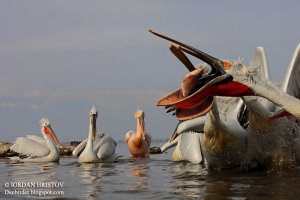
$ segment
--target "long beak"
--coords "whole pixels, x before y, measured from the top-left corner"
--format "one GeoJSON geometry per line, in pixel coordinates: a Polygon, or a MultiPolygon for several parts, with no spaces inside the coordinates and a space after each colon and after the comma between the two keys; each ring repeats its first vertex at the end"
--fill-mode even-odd
{"type": "Polygon", "coordinates": [[[92,123],[91,121],[92,125],[92,129],[93,141],[97,140],[96,139],[96,127],[97,115],[93,114],[92,117],[92,123]]]}
{"type": "Polygon", "coordinates": [[[178,137],[180,135],[177,133],[177,129],[179,125],[181,122],[179,122],[176,127],[173,133],[169,139],[168,142],[170,143],[178,137]]]}
{"type": "Polygon", "coordinates": [[[177,47],[171,44],[170,46],[169,44],[169,48],[172,53],[183,63],[190,72],[195,70],[196,69],[189,59],[188,58],[181,50],[178,45],[177,47]]]}
{"type": "Polygon", "coordinates": [[[145,134],[145,126],[144,117],[138,117],[138,122],[141,128],[143,134],[145,134]]]}
{"type": "Polygon", "coordinates": [[[50,136],[50,137],[54,142],[57,146],[57,147],[62,148],[62,145],[60,144],[58,139],[55,133],[51,127],[50,125],[46,127],[45,126],[44,131],[45,133],[50,136]]]}
{"type": "Polygon", "coordinates": [[[147,30],[157,36],[172,42],[181,46],[193,52],[194,52],[194,56],[202,60],[210,65],[213,69],[215,71],[221,75],[226,74],[225,70],[223,68],[223,63],[222,61],[207,54],[193,47],[182,42],[180,42],[174,39],[158,33],[150,29],[151,30],[147,30]]]}
{"type": "Polygon", "coordinates": [[[170,141],[167,142],[160,147],[161,153],[165,152],[165,151],[174,146],[178,143],[179,137],[176,137],[174,140],[170,141]]]}

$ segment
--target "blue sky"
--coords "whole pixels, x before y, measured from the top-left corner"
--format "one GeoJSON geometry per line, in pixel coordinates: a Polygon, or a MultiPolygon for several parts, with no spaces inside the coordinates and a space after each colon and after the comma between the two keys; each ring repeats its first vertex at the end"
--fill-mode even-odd
{"type": "Polygon", "coordinates": [[[168,50],[168,42],[154,36],[147,32],[148,27],[190,44],[219,58],[229,59],[244,58],[246,63],[251,60],[256,46],[261,45],[266,49],[270,67],[271,77],[274,81],[281,81],[295,48],[300,41],[300,29],[298,23],[300,2],[296,1],[191,1],[131,1],[82,1],[66,0],[36,1],[30,0],[22,1],[11,0],[1,2],[0,16],[0,139],[12,141],[17,137],[27,134],[41,134],[38,124],[39,118],[46,117],[50,119],[53,128],[61,141],[85,138],[88,132],[88,113],[93,104],[99,108],[98,129],[117,139],[122,139],[127,131],[136,128],[134,113],[137,109],[143,109],[146,114],[146,128],[153,138],[167,138],[178,123],[175,118],[165,113],[164,109],[155,106],[157,100],[165,94],[179,87],[180,82],[187,71],[168,50]]]}

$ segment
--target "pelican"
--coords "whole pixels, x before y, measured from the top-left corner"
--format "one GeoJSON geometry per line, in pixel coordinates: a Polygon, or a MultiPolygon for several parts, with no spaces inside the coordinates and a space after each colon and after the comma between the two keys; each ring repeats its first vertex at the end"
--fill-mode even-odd
{"type": "MultiPolygon", "coordinates": [[[[247,148],[246,140],[247,136],[246,131],[244,127],[247,122],[243,122],[244,118],[247,113],[244,113],[245,109],[244,103],[241,99],[233,97],[234,98],[221,98],[213,98],[213,104],[210,111],[205,116],[201,116],[193,119],[181,122],[176,129],[176,130],[168,142],[162,146],[161,151],[164,151],[172,146],[177,144],[172,156],[172,160],[177,161],[185,160],[195,164],[204,163],[206,164],[208,168],[218,168],[216,169],[229,168],[239,166],[245,156],[247,148]]],[[[185,78],[199,79],[201,73],[194,72],[200,68],[198,68],[188,74],[185,78]],[[193,76],[197,73],[199,76],[193,76]]],[[[184,88],[187,81],[182,82],[182,91],[188,91],[184,88]]],[[[191,83],[195,81],[190,80],[191,83]]]]}
{"type": "Polygon", "coordinates": [[[41,128],[41,132],[44,138],[34,135],[28,135],[24,137],[20,137],[16,139],[15,143],[9,148],[12,150],[20,154],[20,157],[10,157],[10,159],[14,161],[27,162],[58,162],[60,157],[60,152],[58,147],[62,147],[61,146],[54,132],[51,127],[49,119],[43,118],[38,122],[41,128]],[[25,156],[25,158],[21,157],[25,156]]]}
{"type": "Polygon", "coordinates": [[[182,121],[178,124],[175,130],[167,142],[161,146],[161,152],[164,152],[170,148],[176,146],[173,152],[172,157],[172,161],[188,161],[194,164],[205,164],[205,159],[202,152],[201,145],[201,140],[203,140],[203,131],[205,119],[204,115],[196,118],[190,120],[182,121]]]}
{"type": "Polygon", "coordinates": [[[142,157],[144,158],[149,157],[150,146],[151,142],[151,136],[146,132],[144,119],[145,115],[143,111],[141,110],[137,110],[135,114],[135,118],[137,119],[137,125],[136,134],[133,130],[129,131],[125,134],[125,140],[128,146],[129,151],[133,157],[142,157]]]}
{"type": "MultiPolygon", "coordinates": [[[[280,111],[273,113],[271,112],[280,109],[269,102],[262,98],[248,97],[244,96],[243,99],[249,110],[248,148],[246,158],[242,166],[247,170],[253,166],[257,165],[270,167],[279,170],[291,167],[295,164],[295,161],[299,155],[300,148],[297,148],[297,144],[300,132],[298,123],[293,116],[285,117],[288,113],[280,111]]],[[[285,78],[280,88],[285,93],[295,97],[299,99],[300,91],[299,87],[300,83],[299,73],[300,71],[300,44],[298,44],[287,70],[285,78]]],[[[260,46],[256,51],[256,55],[252,64],[255,65],[260,66],[263,72],[265,81],[270,81],[268,73],[268,65],[264,49],[260,46]]]]}
{"type": "MultiPolygon", "coordinates": [[[[180,123],[168,142],[162,146],[162,151],[163,151],[177,144],[172,156],[172,160],[177,161],[186,160],[196,164],[207,162],[204,163],[210,168],[219,168],[217,169],[239,166],[244,158],[246,151],[246,132],[241,123],[243,117],[244,105],[241,99],[235,98],[209,98],[205,101],[209,104],[204,104],[203,111],[201,111],[201,105],[197,104],[186,109],[176,110],[177,119],[181,120],[192,119],[180,123]],[[210,112],[205,116],[201,116],[208,112],[210,112]],[[218,108],[218,104],[220,104],[220,108],[218,108]]],[[[208,66],[202,65],[196,68],[193,65],[181,50],[171,45],[170,49],[172,52],[190,71],[184,78],[181,84],[182,97],[188,97],[193,91],[199,80],[203,82],[202,75],[206,74],[210,75],[208,66]]],[[[171,108],[167,112],[173,109],[171,108]]]]}
{"type": "MultiPolygon", "coordinates": [[[[163,38],[171,41],[179,45],[178,48],[183,51],[192,55],[200,59],[209,64],[213,71],[219,70],[220,68],[227,69],[227,72],[221,76],[206,76],[209,78],[203,83],[201,79],[207,77],[201,77],[191,94],[187,97],[183,96],[181,89],[175,91],[160,100],[157,104],[159,106],[174,106],[176,109],[176,114],[177,118],[180,117],[180,112],[182,109],[186,110],[187,108],[198,109],[198,112],[201,112],[212,104],[208,97],[219,96],[235,97],[246,96],[256,96],[263,97],[280,107],[300,120],[300,100],[286,93],[269,81],[265,81],[257,72],[258,68],[256,67],[247,66],[238,61],[230,62],[222,61],[207,54],[195,48],[183,43],[150,30],[150,32],[163,38]],[[199,106],[199,104],[204,104],[209,105],[204,108],[199,106]]],[[[210,110],[206,110],[206,113],[210,110]]]]}
{"type": "Polygon", "coordinates": [[[109,136],[104,136],[100,135],[96,137],[96,121],[98,116],[98,112],[94,105],[90,112],[90,118],[89,129],[88,138],[85,140],[74,149],[75,151],[74,155],[80,154],[78,160],[79,163],[84,163],[105,162],[114,162],[116,161],[118,157],[115,153],[116,143],[114,139],[109,136]]]}
{"type": "MultiPolygon", "coordinates": [[[[180,45],[179,48],[185,52],[197,57],[206,62],[213,68],[216,66],[225,67],[229,65],[227,72],[233,79],[233,81],[224,83],[219,77],[215,78],[213,77],[203,84],[198,84],[193,93],[186,97],[182,94],[182,91],[178,90],[159,101],[157,105],[166,106],[174,105],[176,109],[176,113],[177,117],[181,117],[177,111],[186,108],[191,108],[195,110],[199,104],[202,104],[209,96],[229,96],[233,97],[238,96],[258,96],[263,97],[280,107],[281,107],[294,116],[299,120],[300,118],[300,101],[296,98],[286,93],[258,73],[259,68],[247,66],[239,62],[224,62],[188,45],[163,36],[162,37],[180,45]]],[[[271,130],[265,130],[266,124],[262,123],[263,128],[259,127],[257,128],[255,124],[258,120],[255,121],[252,119],[258,116],[266,118],[269,114],[267,109],[262,106],[258,103],[257,98],[247,97],[243,97],[243,99],[252,112],[250,115],[250,132],[256,130],[268,132],[271,130]],[[259,114],[252,114],[257,111],[259,114]]],[[[291,133],[284,137],[284,145],[280,144],[282,148],[286,148],[293,144],[293,138],[291,133]]],[[[273,129],[281,130],[281,131],[290,126],[283,126],[287,123],[282,122],[280,123],[274,121],[273,129]]],[[[283,165],[287,165],[289,166],[293,159],[288,157],[283,165]]],[[[292,154],[290,149],[288,149],[288,154],[292,154]]],[[[278,158],[275,160],[279,160],[285,156],[278,158]]],[[[274,158],[274,151],[271,153],[274,158]]],[[[267,144],[259,145],[263,147],[267,144]]],[[[296,81],[292,81],[293,84],[296,81]]],[[[281,137],[276,139],[282,139],[281,137]]],[[[159,36],[161,35],[154,33],[159,36]]]]}

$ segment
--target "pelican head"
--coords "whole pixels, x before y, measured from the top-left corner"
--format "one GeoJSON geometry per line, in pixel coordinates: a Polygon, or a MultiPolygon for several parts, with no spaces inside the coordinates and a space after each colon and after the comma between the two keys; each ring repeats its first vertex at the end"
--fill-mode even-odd
{"type": "Polygon", "coordinates": [[[90,116],[95,115],[97,118],[98,116],[98,112],[97,108],[93,105],[90,111],[90,116]]]}
{"type": "Polygon", "coordinates": [[[49,136],[54,142],[58,148],[61,148],[62,146],[59,142],[58,138],[57,137],[50,124],[50,123],[49,119],[45,118],[42,118],[39,122],[40,128],[41,126],[42,133],[49,136]]]}
{"type": "Polygon", "coordinates": [[[137,124],[141,129],[142,132],[145,133],[145,124],[144,120],[145,114],[143,110],[137,110],[135,113],[135,117],[137,120],[137,124]]]}
{"type": "Polygon", "coordinates": [[[145,115],[144,111],[142,110],[137,110],[135,113],[135,118],[138,119],[144,119],[145,115]]]}
{"type": "MultiPolygon", "coordinates": [[[[148,31],[157,36],[172,42],[178,45],[177,52],[179,51],[187,53],[205,62],[211,67],[211,71],[207,74],[201,73],[201,69],[196,72],[191,72],[198,69],[185,65],[190,72],[190,76],[198,79],[186,88],[181,88],[169,94],[158,101],[157,106],[175,107],[176,111],[176,117],[180,120],[192,119],[206,114],[212,107],[213,101],[212,96],[240,96],[255,95],[252,89],[242,83],[242,81],[233,81],[233,78],[231,74],[226,72],[225,70],[232,70],[233,63],[227,61],[223,61],[212,56],[204,52],[184,43],[160,34],[150,30],[148,31]],[[188,93],[182,90],[184,89],[188,89],[188,93]]],[[[180,59],[180,54],[175,56],[184,63],[182,59],[180,59]]]]}
{"type": "Polygon", "coordinates": [[[179,120],[183,120],[192,119],[206,114],[211,108],[213,103],[212,96],[206,95],[199,98],[196,94],[201,93],[208,88],[214,85],[224,84],[232,81],[233,77],[225,72],[226,64],[222,61],[207,54],[191,46],[184,43],[158,33],[151,30],[148,31],[152,33],[157,36],[172,42],[180,46],[170,49],[175,55],[188,69],[191,73],[192,81],[189,79],[186,85],[189,87],[183,87],[168,95],[159,100],[156,106],[165,106],[169,107],[174,106],[176,109],[176,116],[179,120]],[[191,66],[191,62],[187,62],[187,58],[183,52],[187,53],[205,62],[211,67],[211,71],[206,75],[203,74],[202,70],[197,69],[193,66],[191,66]],[[195,72],[191,71],[198,70],[195,72]]]}

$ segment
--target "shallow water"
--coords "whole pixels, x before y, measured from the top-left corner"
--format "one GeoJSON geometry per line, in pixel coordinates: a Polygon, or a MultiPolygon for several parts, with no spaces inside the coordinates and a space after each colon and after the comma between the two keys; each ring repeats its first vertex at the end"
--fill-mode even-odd
{"type": "MultiPolygon", "coordinates": [[[[134,159],[130,158],[125,144],[118,144],[118,154],[124,154],[119,163],[107,164],[86,164],[82,165],[78,164],[74,158],[61,158],[59,163],[36,164],[30,163],[12,163],[5,159],[0,160],[0,171],[1,199],[40,198],[91,199],[185,199],[191,199],[195,198],[200,199],[300,199],[300,168],[296,168],[283,172],[260,172],[242,173],[237,170],[209,171],[199,165],[195,165],[188,163],[169,161],[173,148],[169,153],[153,155],[148,159],[134,159]],[[15,184],[13,187],[6,187],[6,183],[13,184],[20,182],[33,182],[44,183],[53,182],[63,183],[63,187],[30,188],[26,187],[15,188],[15,184]],[[5,194],[5,190],[16,190],[44,190],[61,191],[65,194],[40,196],[36,194],[25,195],[21,194],[13,195],[9,194],[5,194]]],[[[153,146],[160,146],[160,144],[153,144],[153,146]]]]}

